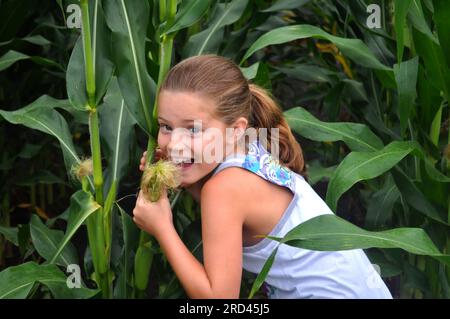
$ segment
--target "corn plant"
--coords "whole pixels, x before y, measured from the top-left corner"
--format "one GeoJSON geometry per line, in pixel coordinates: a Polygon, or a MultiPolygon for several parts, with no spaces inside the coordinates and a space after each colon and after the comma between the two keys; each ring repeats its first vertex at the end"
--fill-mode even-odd
{"type": "MultiPolygon", "coordinates": [[[[155,102],[155,91],[171,65],[173,40],[177,31],[186,27],[197,20],[205,11],[209,3],[196,1],[180,8],[179,17],[176,21],[177,1],[170,1],[166,3],[133,1],[126,3],[122,1],[107,2],[82,0],[79,4],[81,9],[82,32],[73,49],[67,68],[66,78],[68,100],[57,100],[47,96],[43,96],[25,108],[12,112],[1,111],[4,119],[15,124],[22,124],[55,136],[60,143],[69,177],[77,176],[81,189],[73,194],[67,217],[67,227],[63,236],[61,232],[49,228],[33,215],[30,225],[37,231],[31,234],[37,251],[48,262],[40,265],[30,262],[5,270],[1,282],[9,283],[2,286],[2,297],[22,297],[34,294],[41,283],[56,297],[91,297],[100,292],[103,298],[145,296],[155,249],[148,234],[141,232],[138,240],[127,242],[138,231],[116,201],[118,184],[125,173],[124,167],[129,159],[129,146],[132,140],[133,127],[136,123],[148,137],[148,159],[150,164],[155,146],[157,106],[155,102]],[[88,289],[73,290],[49,283],[45,276],[50,278],[52,274],[60,281],[64,276],[55,265],[68,267],[77,262],[70,240],[82,224],[86,224],[89,246],[86,257],[92,260],[92,266],[87,265],[88,277],[95,281],[98,290],[88,289]],[[55,108],[64,109],[87,124],[89,129],[91,158],[85,160],[78,155],[71,139],[66,121],[55,108]],[[160,49],[152,62],[159,65],[158,75],[154,80],[147,72],[145,36],[152,14],[162,25],[160,34],[151,34],[160,49]],[[111,261],[113,250],[113,211],[121,214],[122,234],[125,245],[120,266],[111,261]],[[108,166],[105,171],[102,163],[102,151],[106,154],[108,166]],[[135,250],[134,263],[128,263],[132,257],[131,250],[135,250]],[[15,281],[24,271],[28,274],[15,281]],[[186,15],[193,8],[194,14],[186,15]]],[[[9,54],[2,57],[2,62],[10,64],[20,60],[21,55],[9,54]]],[[[180,196],[178,192],[173,199],[173,205],[180,196]]],[[[14,236],[8,236],[14,242],[18,241],[14,236]]]]}

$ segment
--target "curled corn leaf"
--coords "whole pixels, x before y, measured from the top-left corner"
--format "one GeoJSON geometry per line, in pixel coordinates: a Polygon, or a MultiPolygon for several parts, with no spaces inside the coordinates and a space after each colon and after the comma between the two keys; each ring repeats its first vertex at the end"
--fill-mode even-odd
{"type": "Polygon", "coordinates": [[[141,189],[146,199],[152,202],[158,201],[165,186],[168,189],[172,189],[176,188],[180,185],[181,181],[181,172],[179,167],[172,162],[160,159],[156,163],[148,165],[144,171],[141,181],[141,189]]]}

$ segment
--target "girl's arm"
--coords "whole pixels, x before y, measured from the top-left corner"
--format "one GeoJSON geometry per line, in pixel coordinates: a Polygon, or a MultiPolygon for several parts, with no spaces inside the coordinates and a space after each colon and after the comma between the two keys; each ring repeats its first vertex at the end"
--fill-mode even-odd
{"type": "Polygon", "coordinates": [[[200,263],[191,253],[181,240],[175,229],[171,220],[172,215],[168,218],[167,205],[170,210],[170,203],[163,203],[167,198],[166,194],[156,203],[146,203],[146,207],[142,207],[142,201],[138,201],[134,212],[136,223],[143,229],[154,235],[159,242],[163,251],[186,292],[190,298],[239,298],[242,272],[242,238],[243,214],[241,202],[234,186],[224,178],[218,175],[203,186],[201,193],[203,256],[204,264],[200,263]]]}

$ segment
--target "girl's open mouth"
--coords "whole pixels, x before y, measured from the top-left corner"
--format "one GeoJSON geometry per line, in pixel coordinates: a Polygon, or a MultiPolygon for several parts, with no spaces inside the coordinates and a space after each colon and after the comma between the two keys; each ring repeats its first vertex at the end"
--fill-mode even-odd
{"type": "Polygon", "coordinates": [[[184,170],[185,169],[189,168],[194,164],[192,163],[182,163],[181,166],[184,170]]]}
{"type": "Polygon", "coordinates": [[[179,166],[180,166],[183,170],[186,169],[190,168],[194,163],[194,159],[192,158],[188,160],[179,161],[177,164],[179,166]]]}

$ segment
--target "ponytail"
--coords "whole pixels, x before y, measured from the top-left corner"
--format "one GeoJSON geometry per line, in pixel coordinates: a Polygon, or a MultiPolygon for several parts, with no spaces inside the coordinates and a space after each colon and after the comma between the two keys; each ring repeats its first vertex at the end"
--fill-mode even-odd
{"type": "Polygon", "coordinates": [[[270,153],[271,149],[270,143],[271,139],[270,128],[279,128],[279,161],[293,171],[305,177],[306,175],[303,153],[301,147],[294,137],[288,124],[283,115],[282,111],[266,90],[255,84],[249,82],[249,88],[251,95],[251,105],[250,126],[256,129],[263,128],[267,128],[267,149],[270,153]]]}

